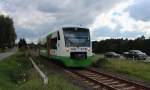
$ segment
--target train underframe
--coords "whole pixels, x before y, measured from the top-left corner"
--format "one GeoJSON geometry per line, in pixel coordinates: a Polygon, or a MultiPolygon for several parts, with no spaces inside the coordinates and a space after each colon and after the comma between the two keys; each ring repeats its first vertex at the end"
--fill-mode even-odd
{"type": "Polygon", "coordinates": [[[71,52],[69,57],[65,56],[61,56],[49,55],[45,53],[39,55],[41,55],[45,57],[49,58],[49,60],[53,60],[57,62],[62,63],[64,66],[69,67],[88,67],[92,65],[92,57],[94,56],[87,56],[86,52],[71,52]]]}

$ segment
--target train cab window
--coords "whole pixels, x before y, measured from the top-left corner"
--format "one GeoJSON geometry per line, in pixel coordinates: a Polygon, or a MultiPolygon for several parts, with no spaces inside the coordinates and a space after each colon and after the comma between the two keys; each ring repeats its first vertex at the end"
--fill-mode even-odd
{"type": "Polygon", "coordinates": [[[60,35],[58,30],[57,35],[58,38],[56,39],[60,40],[60,35]]]}

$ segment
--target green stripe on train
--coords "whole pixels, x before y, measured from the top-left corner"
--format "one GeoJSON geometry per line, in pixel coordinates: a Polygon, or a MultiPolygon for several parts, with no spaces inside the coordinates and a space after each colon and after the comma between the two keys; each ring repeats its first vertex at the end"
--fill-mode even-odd
{"type": "Polygon", "coordinates": [[[79,60],[68,58],[70,57],[58,56],[49,56],[49,57],[46,55],[41,55],[47,57],[50,59],[55,59],[53,60],[59,62],[68,67],[87,67],[92,65],[92,57],[88,57],[87,59],[83,59],[79,60]]]}
{"type": "MultiPolygon", "coordinates": [[[[87,67],[91,65],[92,64],[92,60],[93,56],[89,57],[86,58],[88,59],[83,59],[79,60],[75,59],[71,59],[70,57],[62,56],[48,56],[47,51],[46,53],[46,49],[45,52],[40,53],[40,55],[47,57],[50,59],[54,59],[56,61],[60,62],[66,66],[69,67],[87,67]]],[[[43,51],[44,51],[44,50],[43,49],[43,51]]]]}
{"type": "Polygon", "coordinates": [[[68,58],[70,57],[58,56],[51,56],[48,58],[52,58],[57,60],[65,65],[65,66],[70,67],[87,67],[91,65],[92,63],[92,57],[87,57],[87,59],[83,59],[79,60],[68,58]]]}

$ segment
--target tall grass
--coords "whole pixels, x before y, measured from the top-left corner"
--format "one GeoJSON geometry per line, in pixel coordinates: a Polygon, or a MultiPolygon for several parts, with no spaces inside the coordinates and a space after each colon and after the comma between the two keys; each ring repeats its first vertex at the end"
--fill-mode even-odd
{"type": "Polygon", "coordinates": [[[25,82],[27,78],[27,72],[26,72],[31,66],[24,56],[24,54],[20,52],[16,53],[16,54],[4,59],[0,61],[0,90],[7,90],[12,89],[17,87],[15,86],[25,82]]]}
{"type": "Polygon", "coordinates": [[[96,66],[103,68],[113,71],[123,74],[126,74],[130,76],[134,76],[147,81],[150,81],[150,63],[146,63],[142,62],[129,60],[115,59],[102,59],[98,60],[96,64],[98,65],[96,66]]]}
{"type": "Polygon", "coordinates": [[[0,90],[79,90],[79,88],[75,86],[74,86],[62,76],[57,73],[50,74],[48,75],[49,79],[49,84],[47,86],[43,86],[42,80],[41,79],[37,72],[33,69],[30,61],[25,57],[24,53],[20,52],[17,52],[17,53],[9,57],[4,59],[5,60],[0,61],[0,90]]]}
{"type": "Polygon", "coordinates": [[[17,90],[79,90],[79,88],[75,86],[74,86],[67,81],[68,80],[65,80],[63,76],[56,74],[48,75],[49,81],[48,85],[46,86],[43,85],[42,81],[39,77],[37,73],[38,72],[32,71],[31,79],[24,84],[20,86],[17,90]]]}

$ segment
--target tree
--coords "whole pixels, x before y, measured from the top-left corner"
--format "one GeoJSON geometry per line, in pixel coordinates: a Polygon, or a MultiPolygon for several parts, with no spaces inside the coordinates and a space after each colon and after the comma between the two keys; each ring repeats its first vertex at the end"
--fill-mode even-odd
{"type": "Polygon", "coordinates": [[[25,39],[23,38],[22,37],[18,43],[18,48],[27,48],[27,44],[25,39]]]}
{"type": "Polygon", "coordinates": [[[150,42],[150,38],[148,39],[147,39],[143,36],[139,37],[134,40],[122,39],[110,39],[104,40],[97,42],[99,41],[95,41],[92,43],[93,45],[92,44],[93,48],[93,52],[96,53],[104,53],[109,51],[113,51],[119,53],[125,52],[130,50],[135,49],[140,50],[148,54],[149,56],[150,54],[150,46],[149,48],[150,42]]]}
{"type": "Polygon", "coordinates": [[[15,29],[13,23],[13,21],[10,17],[6,16],[0,15],[0,48],[9,47],[11,48],[12,47],[15,45],[15,41],[17,37],[16,34],[15,29]]]}

